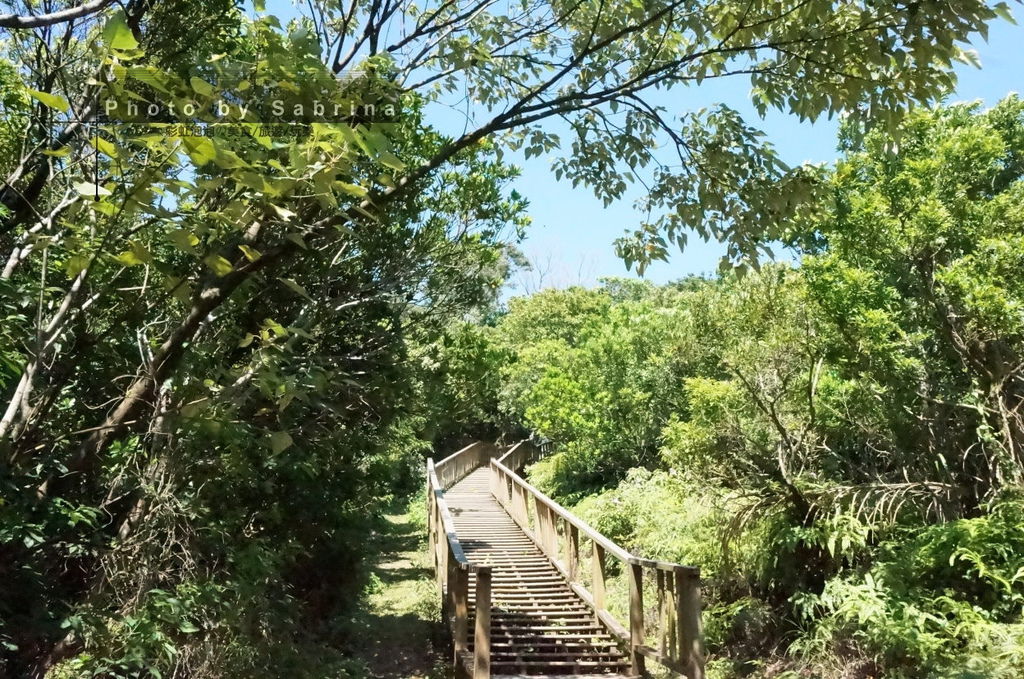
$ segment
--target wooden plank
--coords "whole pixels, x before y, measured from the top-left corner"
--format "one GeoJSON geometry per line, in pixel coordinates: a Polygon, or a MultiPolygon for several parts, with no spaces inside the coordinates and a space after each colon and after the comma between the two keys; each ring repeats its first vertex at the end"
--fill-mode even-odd
{"type": "Polygon", "coordinates": [[[681,585],[676,585],[679,591],[678,626],[680,630],[680,661],[686,669],[687,679],[703,679],[704,675],[705,654],[703,642],[701,619],[700,586],[699,576],[684,570],[676,581],[682,580],[681,585]]]}
{"type": "Polygon", "coordinates": [[[604,547],[596,541],[592,543],[593,547],[592,556],[592,590],[595,607],[599,610],[606,610],[606,605],[605,599],[606,593],[606,579],[605,556],[604,547]]]}
{"type": "Polygon", "coordinates": [[[490,646],[491,624],[491,569],[481,569],[476,572],[476,607],[474,641],[473,679],[490,679],[490,646]]]}
{"type": "Polygon", "coordinates": [[[460,654],[467,649],[468,625],[468,569],[458,568],[453,571],[455,576],[453,581],[454,599],[454,649],[456,654],[460,654]]]}
{"type": "Polygon", "coordinates": [[[579,582],[579,528],[569,523],[567,551],[569,582],[579,582]]]}
{"type": "Polygon", "coordinates": [[[630,662],[633,673],[637,675],[643,675],[645,671],[643,655],[639,653],[639,647],[643,646],[645,633],[644,622],[642,576],[642,568],[638,565],[629,565],[627,571],[629,583],[629,596],[630,640],[631,644],[630,653],[630,662]]]}
{"type": "Polygon", "coordinates": [[[668,640],[667,635],[668,629],[666,607],[666,595],[665,572],[658,570],[656,574],[658,618],[658,632],[659,648],[662,655],[667,655],[668,640]]]}

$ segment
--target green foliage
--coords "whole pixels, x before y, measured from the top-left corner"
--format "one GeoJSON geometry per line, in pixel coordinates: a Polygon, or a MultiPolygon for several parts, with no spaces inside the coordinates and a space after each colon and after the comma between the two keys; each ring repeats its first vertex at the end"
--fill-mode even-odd
{"type": "Polygon", "coordinates": [[[1020,519],[1020,502],[999,502],[988,515],[915,529],[879,545],[879,556],[869,569],[829,581],[820,595],[801,596],[796,603],[811,628],[794,646],[794,650],[807,654],[824,651],[837,638],[850,637],[889,668],[887,677],[1014,677],[1024,669],[1024,569],[1024,524],[1020,519]]]}
{"type": "Polygon", "coordinates": [[[701,320],[684,311],[677,312],[660,298],[699,297],[705,293],[700,285],[688,292],[658,291],[649,286],[629,288],[612,279],[599,291],[547,291],[525,300],[514,300],[495,330],[515,357],[503,372],[505,383],[501,396],[501,406],[506,412],[517,413],[524,423],[542,435],[565,443],[566,453],[558,469],[564,493],[617,482],[629,467],[654,463],[661,429],[669,414],[686,407],[678,388],[680,381],[706,353],[690,330],[701,320]],[[536,322],[536,332],[526,330],[536,322]]]}
{"type": "Polygon", "coordinates": [[[349,676],[360,669],[341,651],[349,641],[335,623],[356,600],[372,506],[416,489],[419,462],[430,445],[473,433],[531,428],[561,441],[566,451],[547,486],[577,495],[618,486],[641,520],[610,527],[648,552],[712,561],[723,606],[746,595],[765,603],[722,609],[736,630],[768,629],[782,599],[854,565],[879,530],[902,522],[929,497],[953,516],[972,512],[1019,477],[1019,363],[1020,111],[1012,100],[986,118],[970,109],[910,117],[896,163],[885,136],[915,103],[933,103],[953,85],[952,63],[972,58],[962,45],[1008,11],[1004,3],[850,3],[827,0],[526,4],[313,2],[287,27],[256,3],[253,19],[234,0],[109,3],[71,21],[60,14],[35,30],[12,29],[0,44],[0,162],[0,387],[5,403],[0,421],[0,640],[6,672],[27,676],[349,676]],[[812,254],[803,265],[659,288],[611,281],[603,289],[549,292],[493,312],[527,219],[502,153],[522,148],[528,157],[565,147],[553,170],[611,202],[646,177],[650,218],[619,251],[639,268],[685,242],[687,230],[729,241],[728,259],[754,261],[770,242],[785,239],[812,254]],[[850,156],[839,169],[787,168],[759,131],[726,104],[670,119],[648,92],[737,76],[750,79],[755,103],[811,118],[845,112],[876,131],[849,130],[850,156]],[[387,121],[301,119],[282,136],[262,134],[271,94],[290,103],[399,104],[387,121]],[[639,489],[651,485],[681,513],[678,529],[704,528],[728,511],[727,550],[672,540],[639,489]],[[427,113],[458,100],[472,126],[451,137],[433,127],[427,113]],[[91,101],[135,121],[131,106],[158,104],[159,117],[129,125],[96,123],[91,101]],[[680,163],[654,163],[652,151],[668,139],[680,163]],[[543,121],[565,119],[573,139],[564,143],[543,121]],[[706,513],[672,497],[721,502],[706,513]],[[681,491],[672,470],[707,492],[681,491]],[[913,222],[903,240],[891,237],[908,214],[913,222]],[[829,189],[835,205],[808,210],[829,189]],[[781,558],[798,559],[806,570],[786,569],[781,558]]]}
{"type": "MultiPolygon", "coordinates": [[[[975,105],[962,105],[912,117],[904,126],[898,154],[893,153],[881,132],[870,133],[837,167],[832,182],[835,198],[815,219],[797,225],[798,232],[815,233],[820,242],[805,245],[811,254],[802,264],[815,301],[824,314],[822,329],[833,337],[831,353],[842,373],[868,386],[883,406],[876,409],[895,440],[872,442],[876,447],[905,451],[912,467],[926,466],[985,494],[1006,481],[1020,483],[1022,469],[1017,450],[1022,423],[1013,409],[1021,389],[1021,376],[1015,366],[1024,330],[1019,311],[1024,300],[1019,278],[1009,273],[1018,270],[1022,229],[1022,167],[1018,146],[1024,126],[1024,102],[1012,95],[988,112],[975,105]]],[[[881,421],[860,427],[877,431],[881,421]]]]}
{"type": "MultiPolygon", "coordinates": [[[[720,552],[703,538],[725,519],[721,511],[724,498],[718,489],[694,489],[686,479],[675,473],[663,471],[652,472],[636,467],[617,487],[602,493],[589,496],[573,508],[579,516],[616,542],[638,546],[643,557],[680,563],[700,563],[705,575],[713,577],[721,571],[720,552]]],[[[531,469],[531,478],[536,478],[536,471],[531,469]]]]}
{"type": "MultiPolygon", "coordinates": [[[[18,74],[15,65],[0,57],[0,148],[15,149],[19,144],[19,135],[28,118],[30,103],[28,91],[18,74]]],[[[0,174],[6,175],[12,168],[17,158],[13,152],[0,159],[0,174]]],[[[4,210],[0,208],[0,218],[5,216],[4,210]]]]}
{"type": "Polygon", "coordinates": [[[454,438],[470,435],[480,439],[494,438],[501,423],[498,413],[498,395],[501,377],[498,367],[505,362],[504,351],[494,342],[492,329],[466,322],[453,325],[435,343],[418,347],[413,357],[420,364],[423,377],[422,398],[427,408],[423,432],[430,440],[435,441],[439,450],[458,449],[457,445],[448,445],[454,438]]]}
{"type": "MultiPolygon", "coordinates": [[[[1024,103],[1014,95],[987,111],[973,104],[913,113],[893,137],[880,127],[865,132],[849,121],[844,132],[848,152],[827,177],[828,188],[816,210],[784,225],[786,241],[800,261],[657,288],[611,284],[590,292],[603,306],[574,316],[586,290],[552,292],[513,304],[495,330],[510,346],[502,408],[558,444],[558,452],[530,469],[533,482],[565,501],[607,535],[641,555],[701,565],[705,576],[707,638],[719,676],[1016,677],[1024,657],[1024,548],[1020,507],[1024,333],[1020,281],[1024,204],[1024,103]]],[[[623,612],[625,584],[617,580],[609,590],[613,609],[623,612]]]]}
{"type": "MultiPolygon", "coordinates": [[[[265,136],[239,105],[215,119],[203,106],[186,115],[186,102],[210,103],[244,74],[251,90],[292,89],[298,99],[337,82],[309,33],[282,30],[275,18],[248,20],[228,11],[224,32],[193,40],[192,26],[177,26],[163,42],[122,14],[107,14],[81,44],[71,41],[75,65],[49,88],[30,69],[4,72],[4,108],[23,100],[33,116],[28,134],[52,138],[67,124],[63,107],[97,70],[105,73],[103,96],[116,103],[171,101],[176,112],[155,125],[100,125],[92,136],[76,135],[48,154],[25,156],[25,168],[54,165],[29,211],[9,210],[0,233],[7,269],[0,284],[0,387],[5,397],[0,433],[0,660],[12,675],[113,676],[349,676],[351,637],[338,624],[357,602],[375,509],[419,487],[422,461],[436,433],[423,425],[454,392],[441,389],[424,404],[425,385],[472,373],[447,363],[440,374],[410,357],[451,338],[464,319],[488,313],[508,272],[508,241],[521,235],[525,201],[506,189],[516,171],[496,161],[493,146],[477,144],[450,155],[446,173],[416,178],[416,189],[389,204],[379,196],[396,186],[396,174],[434,158],[450,141],[423,122],[421,99],[408,95],[400,123],[297,125],[287,137],[265,136]],[[183,124],[204,124],[234,133],[196,136],[183,124]]],[[[371,100],[395,89],[388,73],[367,75],[331,96],[371,100]]],[[[158,30],[170,17],[158,13],[144,29],[158,30]]],[[[30,135],[25,148],[47,148],[30,135]]],[[[28,60],[17,39],[11,53],[28,60]]]]}

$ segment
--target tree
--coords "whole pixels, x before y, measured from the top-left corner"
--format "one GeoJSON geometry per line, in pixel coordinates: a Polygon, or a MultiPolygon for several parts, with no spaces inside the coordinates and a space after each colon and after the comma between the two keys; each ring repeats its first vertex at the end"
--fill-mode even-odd
{"type": "MultiPolygon", "coordinates": [[[[424,442],[417,427],[416,370],[407,359],[409,342],[429,342],[461,316],[492,304],[505,276],[506,240],[516,238],[524,203],[504,189],[515,171],[497,162],[490,144],[477,144],[449,157],[447,174],[421,177],[404,199],[364,208],[369,183],[395,183],[386,175],[430,159],[446,140],[423,123],[417,101],[408,101],[402,123],[391,125],[299,125],[283,140],[260,135],[237,106],[221,124],[238,135],[198,137],[166,120],[152,126],[104,125],[54,144],[27,136],[20,171],[45,179],[30,209],[7,214],[3,347],[3,502],[0,508],[0,568],[7,583],[0,601],[5,669],[16,675],[210,673],[276,676],[279,665],[314,674],[338,673],[340,651],[310,644],[331,634],[331,618],[353,601],[340,594],[354,589],[368,502],[413,489],[424,442]],[[363,218],[333,223],[347,209],[363,218]],[[44,158],[45,172],[34,175],[34,158],[44,158]],[[260,631],[249,616],[273,621],[260,631]]],[[[32,66],[70,78],[92,71],[104,74],[104,96],[118,103],[158,98],[184,111],[188,102],[211,102],[217,95],[211,74],[260,53],[268,62],[251,88],[295,80],[336,82],[319,60],[318,46],[300,33],[282,34],[273,20],[237,21],[232,41],[207,44],[230,48],[205,74],[182,76],[173,67],[180,33],[154,55],[143,50],[127,15],[114,14],[100,31],[88,32],[93,52],[54,36],[28,36],[10,48],[21,57],[36,40],[57,46],[32,66]],[[77,72],[57,71],[60,60],[92,56],[77,72]]],[[[31,129],[44,132],[72,109],[67,98],[35,88],[14,89],[34,102],[31,129]]],[[[386,84],[368,77],[354,87],[368,98],[378,96],[386,84]]]]}
{"type": "MultiPolygon", "coordinates": [[[[648,202],[672,211],[621,248],[627,260],[641,265],[683,239],[683,227],[731,239],[733,256],[752,256],[780,219],[796,212],[817,181],[812,170],[788,171],[749,125],[725,107],[671,121],[652,93],[729,76],[751,77],[757,102],[808,117],[860,108],[871,121],[891,122],[916,101],[932,101],[952,84],[951,63],[968,57],[960,46],[1006,10],[1004,3],[762,2],[675,0],[645,4],[526,2],[503,8],[490,0],[444,1],[421,7],[399,0],[317,3],[287,30],[272,16],[246,21],[231,2],[142,1],[81,4],[40,14],[28,5],[0,18],[9,35],[2,47],[22,83],[4,75],[4,107],[26,114],[15,148],[0,163],[7,172],[0,197],[4,332],[0,443],[6,466],[2,565],[20,578],[2,612],[41,611],[39,619],[17,618],[13,672],[40,676],[59,661],[100,663],[73,671],[128,672],[180,662],[170,650],[196,627],[164,592],[196,584],[160,566],[174,549],[155,555],[130,589],[111,587],[118,562],[160,528],[159,516],[189,528],[224,507],[197,490],[208,477],[253,480],[286,455],[292,493],[254,492],[241,507],[276,509],[217,525],[217,535],[244,535],[251,525],[271,536],[305,486],[290,471],[328,468],[336,480],[357,469],[355,490],[340,482],[330,490],[352,503],[381,490],[371,460],[394,462],[392,445],[412,450],[406,398],[415,380],[402,370],[406,338],[444,326],[491,298],[500,279],[504,227],[518,222],[523,201],[500,189],[510,176],[500,154],[519,147],[532,156],[562,143],[546,125],[557,118],[568,122],[573,140],[555,171],[613,200],[649,166],[657,182],[648,202]],[[301,102],[321,91],[336,104],[399,103],[399,114],[384,124],[330,124],[308,118],[287,141],[260,136],[251,105],[272,93],[301,102]],[[152,128],[99,124],[100,97],[127,111],[131,102],[174,104],[152,128]],[[425,112],[459,95],[471,106],[466,131],[450,136],[434,130],[425,112]],[[223,124],[241,134],[230,138],[196,137],[174,125],[223,124]],[[660,167],[650,151],[663,136],[679,154],[679,168],[660,167]],[[125,637],[110,633],[112,619],[144,620],[125,637]],[[86,640],[114,653],[73,657],[86,640]],[[223,116],[211,110],[224,96],[233,103],[223,116]],[[205,436],[230,434],[209,451],[205,436]],[[183,495],[197,498],[187,512],[177,503],[183,495]],[[332,432],[346,432],[343,446],[333,445],[332,432]]],[[[213,591],[245,591],[217,579],[240,546],[221,550],[201,541],[202,573],[213,591]]],[[[264,551],[257,560],[276,573],[301,571],[303,548],[264,551]]],[[[270,587],[261,601],[280,604],[288,595],[270,587]]],[[[218,610],[246,608],[222,599],[218,610]]],[[[329,512],[331,531],[345,522],[329,512]]]]}
{"type": "Polygon", "coordinates": [[[795,227],[793,237],[807,253],[803,269],[835,337],[835,356],[845,374],[868,382],[882,404],[893,438],[879,445],[901,451],[899,467],[914,470],[917,479],[953,484],[969,507],[1024,479],[1021,352],[1024,332],[1019,311],[1024,293],[1014,273],[1020,266],[1022,183],[1021,141],[1024,137],[1024,103],[1013,95],[986,112],[976,103],[912,115],[903,128],[897,152],[878,131],[864,137],[848,127],[848,152],[831,179],[832,198],[816,217],[795,227]]]}
{"type": "Polygon", "coordinates": [[[843,157],[828,171],[818,207],[780,229],[800,260],[640,291],[615,284],[607,290],[552,292],[512,306],[505,320],[520,341],[506,370],[517,389],[506,407],[557,440],[557,453],[530,469],[531,480],[575,507],[587,519],[645,557],[693,559],[705,567],[705,613],[710,647],[723,676],[748,676],[758,667],[824,677],[859,674],[920,679],[937,676],[1017,677],[1024,665],[1019,613],[1024,596],[1021,445],[1022,250],[1024,103],[1014,94],[990,109],[964,104],[913,112],[894,135],[851,122],[842,128],[843,157]],[[569,301],[589,294],[606,301],[567,341],[549,336],[561,312],[573,318],[569,301]]]}

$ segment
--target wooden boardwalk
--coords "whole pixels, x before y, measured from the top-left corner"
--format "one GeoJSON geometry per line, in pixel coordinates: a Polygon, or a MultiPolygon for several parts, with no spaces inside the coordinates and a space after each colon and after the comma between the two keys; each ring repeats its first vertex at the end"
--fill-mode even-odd
{"type": "MultiPolygon", "coordinates": [[[[490,493],[490,469],[482,467],[471,473],[445,493],[460,542],[470,562],[492,567],[491,622],[491,675],[558,674],[566,675],[625,674],[630,668],[630,661],[613,638],[596,619],[591,608],[583,602],[531,538],[521,529],[490,493]]],[[[469,611],[475,609],[475,587],[471,586],[469,611]]],[[[474,645],[471,640],[467,660],[474,645]]]]}
{"type": "Polygon", "coordinates": [[[564,677],[615,679],[646,676],[646,661],[650,659],[676,676],[704,679],[704,655],[701,636],[699,571],[692,567],[640,558],[625,551],[525,481],[517,472],[544,452],[523,442],[507,448],[477,442],[438,462],[427,462],[429,547],[433,555],[445,618],[451,627],[456,679],[486,679],[560,675],[564,677]],[[609,609],[607,590],[611,573],[620,573],[629,589],[619,608],[628,609],[628,623],[622,624],[609,609]]]}

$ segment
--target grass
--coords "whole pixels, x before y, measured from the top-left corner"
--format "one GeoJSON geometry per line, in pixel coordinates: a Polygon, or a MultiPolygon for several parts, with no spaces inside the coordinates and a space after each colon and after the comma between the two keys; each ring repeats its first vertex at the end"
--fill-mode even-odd
{"type": "Polygon", "coordinates": [[[365,668],[365,676],[377,679],[443,679],[449,671],[444,631],[440,614],[440,602],[433,571],[426,549],[426,538],[423,524],[421,503],[413,501],[407,510],[385,514],[373,537],[376,546],[370,550],[375,556],[358,611],[353,618],[353,655],[365,668]]]}

